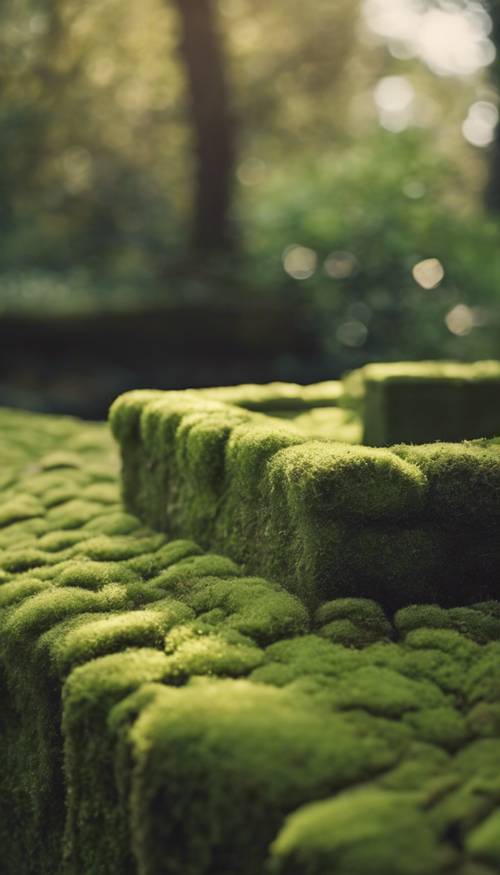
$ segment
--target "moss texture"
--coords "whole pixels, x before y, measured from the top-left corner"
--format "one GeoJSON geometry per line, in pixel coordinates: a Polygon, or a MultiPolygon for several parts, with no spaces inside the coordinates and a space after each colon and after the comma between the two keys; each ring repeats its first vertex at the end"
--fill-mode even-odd
{"type": "MultiPolygon", "coordinates": [[[[500,455],[498,442],[485,440],[417,446],[400,445],[389,448],[375,448],[341,442],[344,421],[335,440],[323,431],[314,440],[299,421],[320,412],[339,414],[339,408],[318,408],[294,418],[282,419],[209,398],[209,392],[131,392],[118,399],[111,409],[111,425],[122,451],[125,506],[151,526],[167,532],[170,537],[194,539],[204,547],[226,553],[251,573],[277,580],[311,606],[332,597],[373,597],[392,610],[412,602],[435,600],[447,606],[497,595],[500,591],[500,455]]],[[[235,387],[211,394],[257,406],[257,387],[235,387]]],[[[454,366],[442,366],[443,373],[456,380],[454,366]]],[[[477,374],[490,373],[485,363],[476,367],[477,374]]],[[[297,387],[292,387],[290,396],[295,404],[297,387]]],[[[417,380],[408,366],[408,379],[417,380]]],[[[312,395],[314,386],[303,389],[312,395]]]]}
{"type": "Polygon", "coordinates": [[[437,440],[454,442],[469,439],[499,436],[500,432],[500,361],[484,361],[471,364],[432,361],[379,364],[370,364],[344,378],[343,403],[355,407],[363,418],[363,443],[376,446],[390,445],[401,442],[425,443],[437,440]]]}
{"type": "MultiPolygon", "coordinates": [[[[106,427],[50,418],[14,415],[0,434],[1,481],[0,495],[0,871],[5,875],[264,875],[495,875],[499,867],[498,822],[500,807],[500,602],[489,599],[451,608],[432,602],[403,606],[393,616],[374,598],[352,595],[325,600],[311,611],[283,586],[249,573],[226,554],[208,553],[191,540],[158,534],[122,507],[118,495],[118,461],[106,427]]],[[[258,471],[273,461],[277,490],[288,473],[286,514],[300,501],[295,472],[302,472],[304,439],[287,426],[259,419],[259,429],[247,429],[246,411],[238,412],[231,428],[217,410],[217,425],[209,431],[209,458],[231,462],[258,491],[258,471]],[[279,467],[289,451],[291,467],[279,467]]],[[[429,474],[403,454],[367,451],[359,456],[342,455],[358,491],[352,526],[385,525],[389,515],[429,499],[429,474]],[[356,465],[380,465],[388,489],[375,501],[365,495],[355,476],[356,465]]],[[[336,512],[345,506],[342,468],[331,496],[336,512]]],[[[188,467],[190,426],[186,429],[175,465],[188,467]]],[[[202,495],[221,486],[198,469],[202,495]]],[[[480,520],[491,498],[472,498],[476,520],[480,520]]],[[[313,462],[322,477],[325,455],[320,443],[313,462]]],[[[173,423],[154,420],[150,425],[166,434],[173,423]]],[[[455,502],[454,513],[459,525],[465,509],[455,502]]],[[[314,478],[306,480],[307,494],[314,496],[314,478]]],[[[239,511],[236,493],[227,514],[239,511]]],[[[192,425],[204,434],[203,417],[192,425]]]]}

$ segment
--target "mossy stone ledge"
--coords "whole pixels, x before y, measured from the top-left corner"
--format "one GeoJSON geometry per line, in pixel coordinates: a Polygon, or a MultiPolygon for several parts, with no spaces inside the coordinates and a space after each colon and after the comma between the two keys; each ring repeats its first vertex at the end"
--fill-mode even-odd
{"type": "MultiPolygon", "coordinates": [[[[0,873],[9,875],[345,875],[497,875],[499,864],[498,823],[500,808],[500,601],[489,599],[448,609],[433,602],[404,606],[393,616],[374,598],[350,596],[327,599],[312,611],[277,582],[250,573],[226,554],[205,551],[191,539],[169,539],[123,508],[119,500],[117,454],[106,426],[0,411],[0,570],[0,873]]],[[[217,426],[189,410],[203,464],[196,471],[207,501],[220,490],[231,442],[231,473],[245,460],[242,477],[258,486],[260,469],[290,449],[290,514],[294,511],[306,440],[267,417],[258,418],[258,435],[237,412],[229,415],[211,406],[217,426]],[[215,479],[200,477],[207,459],[223,460],[215,479]]],[[[405,493],[393,489],[372,510],[380,521],[420,497],[420,473],[405,493]]],[[[492,497],[483,498],[478,478],[473,518],[480,521],[492,497]]],[[[189,455],[191,425],[174,460],[180,469],[189,455]]],[[[358,486],[359,508],[353,522],[362,531],[368,507],[358,486]]],[[[423,493],[436,490],[440,520],[449,492],[437,489],[431,478],[423,493]]],[[[395,455],[397,477],[415,462],[395,455]]],[[[467,503],[455,501],[452,519],[461,521],[467,503]]],[[[241,525],[236,492],[234,506],[227,509],[241,525]]],[[[344,508],[341,477],[335,507],[344,508]]],[[[324,459],[320,449],[314,464],[320,469],[324,459]]],[[[276,489],[284,479],[276,467],[276,489]]],[[[221,523],[215,513],[212,532],[221,523]]]]}
{"type": "Polygon", "coordinates": [[[342,404],[356,408],[363,421],[363,442],[368,445],[381,446],[403,442],[414,443],[427,443],[433,441],[459,442],[468,439],[488,438],[500,436],[500,362],[489,360],[469,364],[449,361],[431,361],[370,364],[347,375],[343,381],[342,404]]]}
{"type": "MultiPolygon", "coordinates": [[[[177,392],[134,391],[119,397],[111,408],[110,423],[121,448],[123,495],[127,508],[151,526],[177,538],[193,538],[206,549],[217,549],[242,564],[247,572],[274,579],[311,606],[333,597],[371,597],[393,610],[418,601],[434,601],[443,605],[462,604],[500,593],[500,443],[493,438],[453,443],[375,447],[345,442],[346,423],[337,419],[341,398],[337,383],[303,387],[272,386],[177,392]],[[319,408],[338,426],[325,435],[323,424],[317,436],[301,427],[301,419],[319,408]],[[305,405],[323,405],[304,414],[305,405]],[[280,402],[287,416],[277,416],[280,402]],[[272,408],[274,416],[262,412],[272,408]]],[[[482,363],[476,372],[493,386],[495,368],[482,363]]]]}

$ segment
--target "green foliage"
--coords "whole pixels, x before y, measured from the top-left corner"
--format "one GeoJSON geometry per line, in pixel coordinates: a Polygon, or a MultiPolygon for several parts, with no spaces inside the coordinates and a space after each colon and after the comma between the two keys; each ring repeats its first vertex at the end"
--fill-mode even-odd
{"type": "Polygon", "coordinates": [[[299,298],[307,309],[324,354],[336,373],[370,361],[434,358],[466,360],[496,357],[498,346],[498,284],[500,261],[495,242],[498,236],[497,220],[480,212],[475,202],[463,203],[467,182],[434,140],[430,146],[428,135],[414,130],[397,134],[381,133],[370,135],[365,127],[361,141],[351,141],[348,150],[329,145],[327,150],[304,146],[302,155],[283,160],[256,191],[246,191],[242,212],[250,254],[246,274],[264,290],[275,284],[278,295],[299,298]],[[428,257],[438,258],[445,270],[444,280],[432,292],[421,288],[412,277],[412,267],[428,257]],[[313,265],[302,280],[287,276],[282,264],[288,246],[300,245],[312,251],[313,265]],[[466,325],[453,334],[445,321],[447,316],[458,304],[466,307],[466,325]],[[416,183],[422,195],[415,198],[406,193],[416,183]],[[339,265],[339,276],[335,272],[335,258],[344,259],[339,265]]]}

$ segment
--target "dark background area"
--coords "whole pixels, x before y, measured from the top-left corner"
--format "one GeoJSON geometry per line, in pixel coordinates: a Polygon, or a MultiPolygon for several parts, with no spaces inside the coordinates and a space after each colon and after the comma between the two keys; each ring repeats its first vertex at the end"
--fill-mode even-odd
{"type": "Polygon", "coordinates": [[[329,378],[368,361],[430,358],[467,360],[498,357],[500,349],[500,151],[498,125],[500,5],[492,0],[318,0],[308,4],[293,0],[94,0],[5,0],[0,45],[0,404],[101,418],[118,392],[144,386],[171,388],[281,379],[308,382],[329,378]]]}

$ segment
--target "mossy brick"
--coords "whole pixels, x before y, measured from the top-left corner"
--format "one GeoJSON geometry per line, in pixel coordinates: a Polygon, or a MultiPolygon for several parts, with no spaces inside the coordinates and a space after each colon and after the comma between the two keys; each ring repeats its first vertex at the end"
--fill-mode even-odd
{"type": "Polygon", "coordinates": [[[457,525],[465,520],[479,530],[473,534],[476,539],[481,529],[487,531],[492,527],[497,531],[500,515],[500,456],[486,447],[479,447],[470,442],[465,442],[460,444],[437,443],[420,446],[402,446],[392,447],[392,452],[418,467],[424,475],[428,483],[428,503],[427,510],[429,517],[438,520],[442,525],[447,523],[455,529],[457,525]]]}
{"type": "Polygon", "coordinates": [[[352,393],[361,405],[364,424],[363,443],[380,446],[402,442],[421,443],[438,440],[450,441],[497,436],[500,432],[500,362],[485,361],[472,364],[453,362],[413,362],[367,365],[360,370],[358,380],[346,381],[345,390],[352,393]]]}
{"type": "Polygon", "coordinates": [[[426,489],[426,479],[418,468],[401,460],[388,450],[349,446],[335,443],[308,442],[300,446],[289,448],[277,453],[270,463],[270,476],[285,479],[291,508],[300,512],[301,504],[319,524],[323,520],[342,518],[352,519],[358,522],[365,520],[374,521],[411,517],[417,514],[425,499],[426,489]]]}
{"type": "Polygon", "coordinates": [[[240,575],[241,571],[235,563],[226,557],[215,554],[205,554],[203,555],[188,555],[178,561],[171,564],[151,578],[151,583],[160,588],[171,593],[181,593],[186,595],[196,584],[200,580],[207,578],[223,578],[228,577],[233,578],[240,575]]]}
{"type": "Polygon", "coordinates": [[[0,505],[0,527],[8,526],[13,523],[42,515],[43,511],[43,505],[32,496],[28,494],[21,494],[14,498],[0,505]]]}
{"type": "Polygon", "coordinates": [[[392,627],[380,605],[372,599],[362,598],[340,598],[323,603],[314,614],[314,624],[319,627],[334,620],[347,619],[373,632],[377,637],[391,636],[392,627]]]}
{"type": "Polygon", "coordinates": [[[60,570],[53,578],[55,583],[61,587],[75,587],[98,591],[108,584],[114,583],[131,584],[139,578],[138,574],[122,563],[116,562],[97,561],[85,558],[72,559],[62,564],[60,570]]]}
{"type": "Polygon", "coordinates": [[[50,656],[54,662],[60,675],[67,674],[72,668],[108,654],[121,652],[130,648],[151,648],[162,649],[165,635],[170,628],[191,618],[193,613],[188,606],[172,599],[164,599],[150,608],[106,614],[102,614],[98,616],[81,614],[66,624],[65,628],[60,626],[52,637],[50,656]]]}
{"type": "Polygon", "coordinates": [[[57,530],[44,533],[38,540],[38,545],[41,550],[50,552],[59,553],[82,543],[88,537],[88,533],[80,530],[57,530]]]}
{"type": "Polygon", "coordinates": [[[126,561],[126,565],[143,576],[146,579],[152,579],[173,565],[185,559],[201,555],[202,551],[200,547],[192,541],[185,539],[177,539],[164,544],[152,553],[143,554],[126,561]]]}
{"type": "Polygon", "coordinates": [[[468,834],[466,841],[466,848],[472,857],[486,862],[496,866],[500,866],[500,807],[489,815],[477,826],[468,834]]]}
{"type": "Polygon", "coordinates": [[[495,615],[494,611],[489,611],[485,602],[485,607],[481,610],[479,606],[449,608],[445,609],[437,605],[412,605],[399,610],[394,617],[394,624],[399,633],[403,636],[414,629],[425,627],[430,628],[445,628],[454,629],[481,644],[500,639],[500,616],[495,615]]]}
{"type": "Polygon", "coordinates": [[[56,589],[52,587],[30,596],[11,612],[3,627],[3,635],[6,641],[16,642],[28,636],[39,635],[61,620],[82,613],[92,611],[102,611],[111,608],[114,601],[120,607],[123,603],[123,591],[118,588],[112,589],[112,593],[99,593],[76,587],[56,589]]]}
{"type": "Polygon", "coordinates": [[[262,385],[252,384],[245,384],[237,386],[220,387],[198,390],[200,396],[223,402],[253,411],[277,414],[290,411],[297,412],[314,408],[335,406],[338,402],[343,390],[341,381],[332,380],[308,386],[290,383],[276,382],[262,385]]]}
{"type": "Polygon", "coordinates": [[[471,598],[473,591],[484,599],[500,588],[500,550],[498,546],[500,493],[495,484],[500,470],[500,455],[474,443],[460,446],[369,448],[324,441],[309,441],[290,425],[202,397],[194,391],[138,396],[135,392],[116,401],[111,413],[111,425],[117,411],[123,418],[130,400],[130,414],[138,423],[133,440],[122,442],[125,482],[129,476],[137,482],[132,494],[124,487],[125,500],[146,522],[175,536],[199,539],[205,548],[219,549],[244,565],[246,571],[278,580],[309,604],[336,596],[372,596],[392,608],[435,596],[441,604],[456,604],[471,598]],[[470,492],[459,487],[469,477],[470,492]]]}
{"type": "MultiPolygon", "coordinates": [[[[2,744],[0,752],[0,867],[6,875],[55,875],[61,863],[61,835],[66,817],[64,875],[105,872],[109,875],[134,875],[138,871],[187,873],[186,860],[198,875],[234,875],[248,864],[249,875],[264,871],[270,843],[283,829],[283,817],[334,792],[340,800],[353,783],[365,790],[388,790],[413,803],[438,843],[439,869],[453,875],[494,875],[494,859],[468,850],[469,837],[499,808],[500,788],[498,781],[498,602],[478,602],[477,586],[472,605],[444,610],[433,605],[435,624],[409,610],[393,631],[378,603],[366,598],[331,599],[315,612],[312,628],[321,631],[330,624],[343,624],[345,645],[352,645],[347,632],[365,629],[375,636],[358,649],[309,634],[305,608],[276,582],[250,578],[223,555],[183,566],[183,559],[202,556],[197,545],[172,541],[144,554],[145,539],[156,537],[129,514],[123,531],[101,530],[100,521],[114,516],[121,527],[119,506],[95,500],[99,508],[72,530],[46,526],[46,497],[61,487],[29,470],[11,477],[0,503],[25,493],[40,501],[42,515],[4,527],[10,548],[47,560],[35,570],[5,571],[0,580],[0,693],[2,697],[2,744]],[[265,750],[259,760],[250,745],[273,734],[277,726],[276,751],[265,750]],[[66,768],[61,771],[61,686],[66,675],[63,719],[66,768]],[[176,842],[163,845],[162,829],[172,811],[176,842]],[[188,813],[202,775],[200,812],[188,813]],[[115,546],[133,558],[105,559],[105,551],[115,546]],[[171,769],[163,754],[173,739],[177,759],[171,769]],[[217,676],[248,676],[248,681],[217,680],[217,676]],[[319,730],[301,730],[306,715],[319,730]],[[90,589],[82,589],[82,566],[86,567],[90,589]],[[303,748],[290,740],[295,723],[303,748]],[[327,782],[312,786],[304,771],[327,782]],[[340,765],[331,759],[337,740],[340,765]],[[89,558],[95,544],[102,559],[89,558]],[[270,810],[272,823],[261,825],[270,810]]],[[[255,504],[245,517],[267,526],[290,514],[287,494],[283,489],[275,516],[266,514],[265,473],[276,452],[305,443],[289,425],[277,425],[260,417],[258,429],[289,436],[253,469],[251,493],[255,504]]],[[[48,470],[44,477],[64,476],[80,500],[88,483],[114,483],[114,465],[107,466],[108,438],[99,449],[102,426],[88,436],[85,466],[48,470]]],[[[386,519],[335,525],[354,545],[359,527],[364,537],[399,533],[386,519]]],[[[457,524],[482,551],[480,514],[476,521],[465,516],[457,524]]],[[[228,478],[228,456],[235,433],[255,428],[246,423],[235,426],[224,445],[223,474],[228,478]]],[[[417,519],[399,529],[427,529],[428,488],[417,519]]],[[[39,447],[26,436],[25,458],[39,459],[39,447]]],[[[447,536],[454,525],[433,515],[433,524],[447,536]]],[[[231,518],[225,483],[220,508],[231,518]]],[[[292,566],[297,555],[284,539],[292,566]]],[[[183,447],[187,450],[191,428],[185,429],[183,447]]],[[[240,501],[232,491],[233,510],[240,501]]]]}
{"type": "Polygon", "coordinates": [[[500,736],[500,702],[495,702],[489,703],[480,701],[469,710],[466,716],[466,721],[471,737],[489,737],[494,738],[500,736]]]}
{"type": "Polygon", "coordinates": [[[418,797],[409,793],[367,788],[343,793],[336,797],[304,806],[290,815],[271,847],[271,864],[268,871],[274,875],[324,875],[331,872],[337,875],[436,875],[441,871],[441,858],[438,840],[418,802],[418,797]]]}
{"type": "Polygon", "coordinates": [[[134,872],[128,830],[128,812],[121,803],[114,768],[114,753],[115,739],[107,724],[112,707],[145,683],[163,679],[167,658],[159,649],[139,648],[98,658],[72,671],[63,687],[63,709],[62,726],[64,738],[64,766],[68,787],[64,848],[65,870],[72,875],[95,872],[105,872],[109,875],[120,875],[134,872]]]}
{"type": "Polygon", "coordinates": [[[226,628],[235,630],[254,639],[259,644],[268,644],[283,637],[300,634],[306,631],[309,625],[309,616],[302,603],[277,585],[270,584],[265,579],[240,577],[223,579],[205,578],[199,581],[186,595],[186,602],[200,615],[205,615],[217,608],[221,618],[217,621],[226,628]]]}
{"type": "Polygon", "coordinates": [[[46,517],[48,521],[54,528],[63,529],[76,529],[83,525],[90,519],[104,512],[102,505],[96,502],[87,501],[83,499],[76,498],[57,505],[49,510],[46,517]]]}
{"type": "Polygon", "coordinates": [[[417,737],[421,740],[451,751],[457,750],[467,742],[472,737],[465,718],[456,708],[449,705],[436,706],[438,707],[423,708],[416,711],[406,713],[403,717],[404,722],[414,730],[417,737]]]}
{"type": "Polygon", "coordinates": [[[105,505],[116,505],[120,500],[120,492],[118,486],[115,482],[98,482],[94,483],[91,483],[82,490],[82,497],[87,500],[96,501],[105,505]]]}
{"type": "Polygon", "coordinates": [[[440,791],[438,780],[437,793],[429,812],[429,819],[441,835],[453,834],[457,843],[463,846],[467,840],[467,836],[497,808],[500,800],[500,780],[498,770],[500,740],[496,738],[474,740],[455,754],[450,769],[447,787],[445,776],[440,780],[446,784],[440,791]]]}
{"type": "Polygon", "coordinates": [[[41,516],[32,518],[12,523],[0,529],[0,549],[8,549],[12,548],[19,549],[24,546],[28,547],[32,546],[34,536],[38,538],[45,534],[47,527],[45,520],[41,516]]]}
{"type": "Polygon", "coordinates": [[[137,537],[132,540],[124,536],[113,536],[101,534],[90,537],[81,543],[80,547],[82,554],[92,560],[107,562],[118,562],[153,552],[165,543],[165,537],[160,534],[149,535],[141,537],[137,537]]]}
{"type": "Polygon", "coordinates": [[[37,569],[52,564],[58,560],[49,553],[34,547],[23,546],[7,549],[0,552],[0,567],[4,570],[8,572],[22,573],[31,569],[37,569]]]}
{"type": "Polygon", "coordinates": [[[398,754],[384,739],[355,734],[340,716],[332,718],[331,731],[325,734],[323,712],[301,706],[300,698],[279,690],[241,680],[204,680],[179,689],[160,687],[156,696],[140,715],[130,732],[134,763],[131,792],[133,846],[139,869],[145,875],[159,875],[184,872],[188,875],[228,875],[235,872],[252,875],[263,868],[267,848],[284,815],[302,803],[370,776],[393,764],[398,754]],[[170,852],[173,841],[177,850],[175,859],[170,852]]]}
{"type": "Polygon", "coordinates": [[[51,587],[51,583],[34,578],[27,578],[25,579],[15,579],[2,584],[0,587],[0,610],[23,601],[30,596],[46,590],[51,587]]]}
{"type": "Polygon", "coordinates": [[[466,677],[465,689],[468,703],[472,705],[479,702],[488,703],[495,703],[500,702],[500,641],[489,643],[483,648],[475,661],[471,664],[466,677]]]}
{"type": "Polygon", "coordinates": [[[134,516],[124,512],[120,507],[98,516],[98,519],[91,519],[83,526],[83,532],[96,531],[104,535],[127,535],[142,528],[141,522],[134,516]]]}
{"type": "Polygon", "coordinates": [[[212,625],[196,622],[178,626],[168,633],[165,639],[165,648],[168,658],[168,664],[166,678],[170,683],[185,683],[190,677],[198,675],[238,677],[247,675],[259,665],[263,658],[263,651],[256,646],[252,640],[231,629],[215,629],[212,625]]]}
{"type": "Polygon", "coordinates": [[[480,652],[477,648],[470,652],[463,653],[454,651],[451,653],[436,645],[436,641],[432,639],[413,647],[405,641],[404,645],[392,643],[388,644],[378,642],[368,647],[365,654],[366,664],[378,667],[385,667],[413,680],[429,680],[433,685],[437,685],[444,693],[450,694],[459,701],[463,700],[466,675],[472,661],[477,657],[480,652]]]}
{"type": "Polygon", "coordinates": [[[307,635],[276,642],[266,648],[263,664],[254,671],[251,678],[258,682],[278,686],[284,686],[304,677],[323,678],[337,678],[347,671],[351,671],[363,665],[362,658],[359,652],[325,640],[315,635],[307,635]]]}
{"type": "Polygon", "coordinates": [[[385,772],[373,782],[376,786],[390,791],[417,792],[425,794],[428,787],[434,786],[436,781],[442,780],[443,775],[449,770],[452,755],[443,749],[429,743],[418,741],[412,741],[408,746],[401,760],[392,768],[385,772]]]}
{"type": "Polygon", "coordinates": [[[409,632],[405,639],[405,645],[410,648],[421,650],[433,649],[445,653],[462,662],[464,666],[470,665],[482,651],[477,643],[470,638],[453,629],[418,628],[409,632]]]}
{"type": "Polygon", "coordinates": [[[360,444],[362,440],[362,425],[360,419],[351,412],[341,408],[319,407],[293,417],[293,427],[311,439],[316,438],[324,440],[332,440],[352,444],[360,444]]]}
{"type": "Polygon", "coordinates": [[[372,643],[377,640],[382,640],[390,638],[393,632],[392,627],[380,606],[371,599],[355,598],[342,598],[323,603],[314,616],[314,625],[318,630],[318,634],[334,642],[350,646],[361,647],[372,643]]]}

